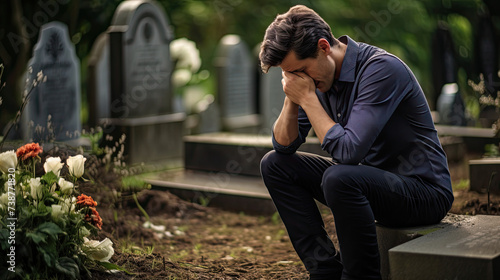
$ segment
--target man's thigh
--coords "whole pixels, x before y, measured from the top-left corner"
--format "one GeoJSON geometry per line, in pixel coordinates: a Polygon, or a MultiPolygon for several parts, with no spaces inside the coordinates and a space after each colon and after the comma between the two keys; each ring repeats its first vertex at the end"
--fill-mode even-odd
{"type": "Polygon", "coordinates": [[[292,187],[299,187],[307,189],[311,191],[316,199],[324,203],[323,193],[320,186],[322,181],[323,174],[325,170],[334,164],[331,159],[310,153],[298,152],[291,154],[286,154],[278,153],[274,151],[270,151],[263,158],[261,162],[261,173],[268,189],[278,182],[281,184],[286,184],[292,187]]]}
{"type": "Polygon", "coordinates": [[[396,174],[370,166],[360,165],[336,165],[329,168],[325,171],[323,183],[323,190],[327,196],[334,196],[331,200],[341,204],[350,201],[359,201],[365,197],[368,201],[373,212],[374,217],[378,222],[392,226],[407,226],[437,223],[442,219],[448,210],[446,203],[446,199],[431,185],[416,178],[408,177],[396,174]]]}

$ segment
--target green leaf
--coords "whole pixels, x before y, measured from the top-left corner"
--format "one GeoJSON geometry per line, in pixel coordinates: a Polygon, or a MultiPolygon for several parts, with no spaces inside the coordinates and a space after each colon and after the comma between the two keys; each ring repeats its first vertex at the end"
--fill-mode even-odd
{"type": "Polygon", "coordinates": [[[54,247],[52,248],[46,248],[49,250],[45,250],[45,248],[41,246],[37,246],[39,247],[37,248],[39,252],[42,255],[45,262],[49,267],[54,267],[57,255],[54,247]]]}
{"type": "Polygon", "coordinates": [[[116,264],[108,263],[110,262],[101,262],[97,261],[98,264],[105,268],[109,270],[117,270],[122,271],[129,275],[134,275],[134,274],[129,272],[124,268],[123,268],[116,264]]]}
{"type": "Polygon", "coordinates": [[[42,224],[37,228],[37,231],[45,233],[57,240],[57,234],[63,233],[65,232],[61,230],[59,226],[52,222],[46,222],[42,224]]]}
{"type": "Polygon", "coordinates": [[[9,230],[6,228],[4,228],[0,230],[0,242],[2,250],[7,250],[7,247],[8,249],[10,245],[8,244],[9,230]]]}
{"type": "Polygon", "coordinates": [[[46,243],[46,240],[47,234],[39,232],[28,232],[27,234],[26,232],[26,237],[31,238],[35,244],[39,245],[41,243],[46,243]]]}
{"type": "Polygon", "coordinates": [[[66,257],[62,257],[55,261],[55,267],[57,271],[65,275],[70,279],[80,279],[80,273],[79,268],[75,261],[73,259],[66,257]]]}
{"type": "Polygon", "coordinates": [[[47,183],[47,185],[51,186],[58,181],[58,177],[51,171],[41,177],[41,179],[47,183]]]}

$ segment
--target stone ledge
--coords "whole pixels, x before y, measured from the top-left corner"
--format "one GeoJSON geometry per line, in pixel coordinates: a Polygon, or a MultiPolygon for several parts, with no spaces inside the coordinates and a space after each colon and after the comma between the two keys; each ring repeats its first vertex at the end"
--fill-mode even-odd
{"type": "Polygon", "coordinates": [[[395,247],[389,250],[390,280],[443,279],[483,279],[487,280],[500,279],[500,216],[487,216],[483,215],[473,216],[467,216],[453,215],[439,225],[444,225],[441,229],[436,230],[395,247]]]}

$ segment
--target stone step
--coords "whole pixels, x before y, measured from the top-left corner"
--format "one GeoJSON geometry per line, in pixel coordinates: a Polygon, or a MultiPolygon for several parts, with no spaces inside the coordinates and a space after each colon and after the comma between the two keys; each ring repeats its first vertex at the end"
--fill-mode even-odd
{"type": "Polygon", "coordinates": [[[183,199],[204,205],[216,207],[230,211],[243,212],[256,215],[271,215],[277,212],[266,188],[260,177],[238,175],[225,172],[209,172],[181,169],[146,175],[144,180],[152,185],[152,189],[167,190],[183,199]]]}
{"type": "MultiPolygon", "coordinates": [[[[266,153],[272,150],[271,136],[267,135],[258,135],[231,133],[209,133],[211,134],[192,135],[184,137],[184,146],[185,150],[184,165],[185,169],[192,170],[223,172],[230,174],[234,174],[256,176],[260,176],[260,160],[266,153]]],[[[321,149],[318,138],[312,137],[308,137],[306,142],[300,148],[301,151],[319,154],[325,156],[329,155],[321,149]]]]}
{"type": "Polygon", "coordinates": [[[397,246],[389,250],[390,280],[442,279],[465,280],[482,279],[487,280],[500,279],[500,216],[493,216],[479,215],[477,216],[456,216],[457,220],[446,225],[440,229],[431,232],[423,236],[397,246]]]}

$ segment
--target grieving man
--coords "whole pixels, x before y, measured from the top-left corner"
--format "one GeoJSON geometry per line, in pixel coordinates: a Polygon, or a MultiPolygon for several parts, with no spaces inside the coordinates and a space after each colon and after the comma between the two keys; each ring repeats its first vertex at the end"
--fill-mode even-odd
{"type": "Polygon", "coordinates": [[[304,6],[294,6],[287,13],[277,16],[267,29],[260,49],[260,59],[263,72],[267,72],[270,67],[280,67],[282,71],[282,85],[286,95],[281,113],[274,125],[272,138],[274,150],[265,155],[261,162],[262,177],[285,225],[294,248],[309,272],[311,279],[380,279],[380,260],[377,242],[375,222],[392,227],[416,226],[437,223],[447,214],[454,200],[446,157],[438,138],[424,93],[412,72],[399,58],[377,47],[354,41],[346,35],[335,39],[328,24],[314,11],[304,6]],[[340,252],[336,250],[324,228],[324,224],[315,200],[329,207],[334,217],[340,252]],[[297,151],[312,127],[320,140],[322,149],[330,154],[331,158],[297,151]]]}

